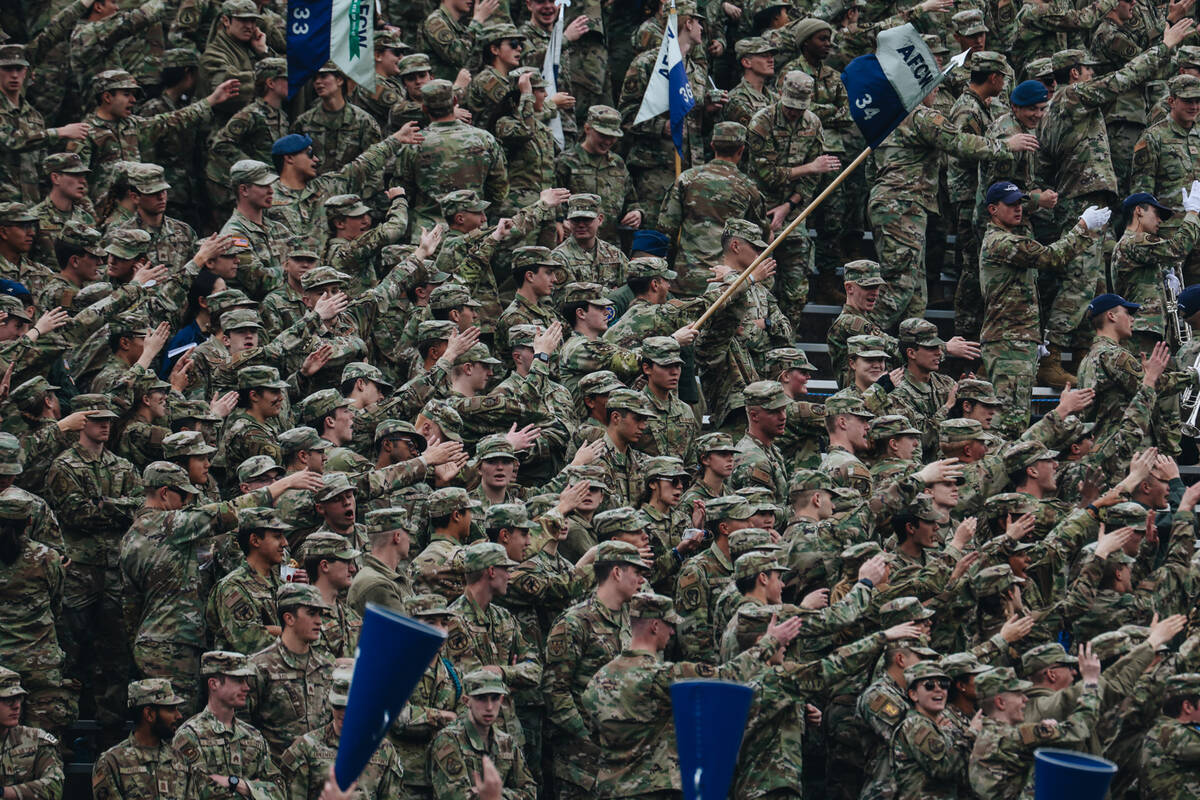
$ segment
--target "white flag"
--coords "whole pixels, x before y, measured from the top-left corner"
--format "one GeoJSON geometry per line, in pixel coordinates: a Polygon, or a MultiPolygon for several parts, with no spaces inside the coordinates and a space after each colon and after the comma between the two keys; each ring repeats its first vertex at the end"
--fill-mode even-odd
{"type": "Polygon", "coordinates": [[[684,117],[696,105],[679,46],[677,31],[677,15],[672,4],[659,53],[634,123],[636,125],[670,110],[671,129],[676,151],[682,154],[682,134],[684,117]]]}
{"type": "MultiPolygon", "coordinates": [[[[560,69],[561,53],[563,37],[565,8],[571,5],[570,0],[555,0],[558,11],[555,23],[552,29],[542,68],[542,73],[546,86],[547,97],[551,97],[558,92],[557,82],[560,69]]],[[[559,111],[551,120],[549,126],[556,143],[560,149],[565,147],[565,142],[561,118],[563,111],[559,111]]]]}
{"type": "Polygon", "coordinates": [[[370,0],[332,0],[330,25],[330,58],[349,79],[368,90],[374,90],[375,80],[373,37],[374,15],[374,3],[370,0]]]}

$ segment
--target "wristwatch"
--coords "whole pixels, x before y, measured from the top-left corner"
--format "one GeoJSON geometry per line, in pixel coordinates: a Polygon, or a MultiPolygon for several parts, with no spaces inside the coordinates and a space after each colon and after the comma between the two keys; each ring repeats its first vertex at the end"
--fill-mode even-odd
{"type": "Polygon", "coordinates": [[[546,363],[549,363],[550,359],[549,354],[545,353],[536,353],[534,357],[546,363]]]}
{"type": "Polygon", "coordinates": [[[239,777],[234,775],[228,776],[228,781],[230,789],[236,791],[240,781],[239,777]]]}

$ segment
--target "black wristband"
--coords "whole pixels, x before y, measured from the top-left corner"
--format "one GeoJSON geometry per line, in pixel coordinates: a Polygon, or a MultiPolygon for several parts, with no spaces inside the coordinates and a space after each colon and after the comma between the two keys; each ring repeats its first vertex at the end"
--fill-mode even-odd
{"type": "Polygon", "coordinates": [[[863,584],[869,588],[874,589],[874,583],[870,579],[864,578],[859,578],[857,582],[863,584]]]}

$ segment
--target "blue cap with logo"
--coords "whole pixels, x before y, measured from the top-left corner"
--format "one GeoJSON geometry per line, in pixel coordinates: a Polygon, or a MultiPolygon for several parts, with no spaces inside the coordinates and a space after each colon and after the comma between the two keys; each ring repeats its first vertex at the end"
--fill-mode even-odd
{"type": "Polygon", "coordinates": [[[1129,301],[1117,294],[1113,293],[1105,293],[1094,298],[1088,305],[1087,309],[1089,318],[1093,318],[1118,306],[1123,306],[1131,313],[1135,313],[1141,308],[1140,304],[1129,301]]]}
{"type": "Polygon", "coordinates": [[[1016,184],[1010,181],[1001,181],[994,183],[988,187],[985,198],[987,204],[1001,203],[1008,204],[1014,204],[1023,200],[1026,196],[1016,184]]]}
{"type": "Polygon", "coordinates": [[[1122,204],[1123,209],[1127,212],[1132,213],[1133,209],[1140,205],[1149,205],[1156,209],[1159,213],[1159,217],[1163,221],[1170,219],[1174,214],[1174,210],[1160,203],[1153,194],[1146,192],[1138,192],[1129,195],[1124,200],[1122,204]]]}

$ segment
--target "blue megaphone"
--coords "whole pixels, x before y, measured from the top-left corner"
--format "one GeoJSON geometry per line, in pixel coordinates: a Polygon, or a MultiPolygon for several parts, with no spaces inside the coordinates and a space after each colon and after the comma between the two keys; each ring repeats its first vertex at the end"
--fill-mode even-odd
{"type": "Polygon", "coordinates": [[[724,800],[727,796],[732,780],[753,694],[749,687],[728,681],[698,680],[674,683],[670,686],[684,800],[724,800]]]}
{"type": "Polygon", "coordinates": [[[446,638],[445,632],[370,602],[365,609],[357,647],[355,665],[335,765],[336,782],[344,792],[357,778],[377,748],[446,638]]]}
{"type": "Polygon", "coordinates": [[[1079,752],[1052,748],[1042,748],[1035,751],[1035,800],[1058,800],[1069,797],[1073,800],[1103,800],[1110,784],[1118,769],[1115,763],[1103,758],[1079,752]]]}

